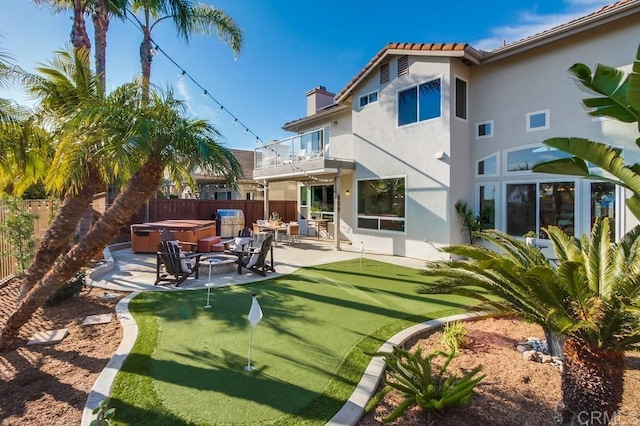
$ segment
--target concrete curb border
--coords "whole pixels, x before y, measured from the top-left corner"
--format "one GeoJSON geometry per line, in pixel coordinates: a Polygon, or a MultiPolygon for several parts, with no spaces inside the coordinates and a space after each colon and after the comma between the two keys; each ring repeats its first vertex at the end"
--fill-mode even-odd
{"type": "MultiPolygon", "coordinates": [[[[344,405],[326,425],[329,426],[353,426],[359,421],[364,412],[366,405],[375,392],[381,379],[385,369],[385,364],[382,358],[378,357],[374,357],[369,364],[356,388],[350,397],[344,405]]],[[[449,316],[420,323],[401,331],[393,336],[379,348],[379,351],[391,352],[393,346],[398,346],[402,344],[412,337],[427,330],[440,327],[450,322],[476,319],[489,315],[486,313],[480,312],[449,316]]]]}
{"type": "Polygon", "coordinates": [[[128,309],[128,305],[131,300],[140,293],[139,291],[130,294],[121,299],[116,306],[116,314],[120,321],[123,328],[123,335],[121,343],[114,354],[98,377],[89,394],[86,401],[82,416],[81,425],[85,426],[89,426],[93,417],[92,410],[104,399],[108,397],[116,375],[122,367],[123,363],[130,353],[137,339],[138,333],[138,326],[128,309]]]}

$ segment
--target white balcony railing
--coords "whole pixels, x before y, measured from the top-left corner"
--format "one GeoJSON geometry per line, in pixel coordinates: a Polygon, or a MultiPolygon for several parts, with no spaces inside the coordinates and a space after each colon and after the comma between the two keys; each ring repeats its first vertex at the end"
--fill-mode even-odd
{"type": "Polygon", "coordinates": [[[300,134],[293,137],[270,143],[255,149],[254,169],[260,169],[277,167],[295,163],[298,163],[325,157],[329,151],[329,128],[324,128],[300,134]]]}

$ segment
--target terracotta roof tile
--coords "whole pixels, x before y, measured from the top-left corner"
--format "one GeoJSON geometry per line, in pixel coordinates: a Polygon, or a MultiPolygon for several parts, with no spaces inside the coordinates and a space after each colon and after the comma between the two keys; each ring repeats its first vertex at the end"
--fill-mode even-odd
{"type": "Polygon", "coordinates": [[[388,43],[385,47],[381,49],[349,83],[345,87],[341,92],[336,95],[336,99],[337,99],[344,95],[363,75],[367,74],[378,61],[382,57],[390,50],[424,51],[464,51],[469,44],[465,43],[388,43]]]}

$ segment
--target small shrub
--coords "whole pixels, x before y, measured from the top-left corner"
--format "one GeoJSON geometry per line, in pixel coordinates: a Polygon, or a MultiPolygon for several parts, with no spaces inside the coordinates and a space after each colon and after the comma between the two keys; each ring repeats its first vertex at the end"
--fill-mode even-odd
{"type": "Polygon", "coordinates": [[[455,354],[454,350],[447,354],[441,351],[436,351],[423,357],[420,348],[413,354],[395,345],[392,352],[378,352],[375,356],[382,356],[390,371],[384,379],[385,388],[380,392],[386,393],[392,388],[401,391],[404,399],[389,415],[382,420],[386,422],[393,422],[412,406],[417,405],[423,408],[427,413],[427,423],[430,423],[432,414],[436,411],[444,409],[448,407],[468,404],[473,393],[475,387],[485,376],[476,376],[483,367],[479,365],[461,377],[451,374],[447,374],[447,369],[455,354]],[[433,359],[444,356],[445,360],[440,368],[433,368],[432,363],[433,359]]]}
{"type": "Polygon", "coordinates": [[[111,420],[115,414],[115,408],[108,408],[108,403],[109,399],[108,398],[101,401],[97,407],[92,411],[92,414],[97,415],[96,419],[91,421],[90,426],[107,426],[111,425],[111,420]]]}
{"type": "Polygon", "coordinates": [[[448,351],[458,352],[460,348],[464,348],[468,347],[467,332],[465,328],[463,323],[459,321],[448,323],[444,326],[442,338],[442,342],[448,351]]]}
{"type": "Polygon", "coordinates": [[[12,256],[16,259],[18,268],[17,275],[22,275],[31,262],[36,248],[35,229],[35,222],[38,218],[38,216],[30,212],[24,207],[24,201],[15,197],[2,196],[0,200],[6,211],[6,217],[0,223],[0,233],[7,241],[11,248],[11,253],[0,253],[2,257],[12,256]]]}
{"type": "Polygon", "coordinates": [[[86,270],[80,270],[75,274],[73,278],[68,281],[65,285],[58,290],[45,302],[45,306],[53,306],[80,293],[83,289],[86,283],[86,270]]]}

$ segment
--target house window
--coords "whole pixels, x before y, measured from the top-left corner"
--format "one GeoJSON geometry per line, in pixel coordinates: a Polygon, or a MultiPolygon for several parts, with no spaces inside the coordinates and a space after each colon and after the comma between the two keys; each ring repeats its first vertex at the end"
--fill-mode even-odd
{"type": "Polygon", "coordinates": [[[388,82],[389,82],[390,78],[389,69],[389,63],[385,63],[387,64],[382,64],[380,67],[380,84],[384,84],[388,82]]]}
{"type": "Polygon", "coordinates": [[[526,132],[535,131],[549,129],[550,125],[549,120],[549,110],[544,110],[540,111],[532,112],[526,114],[526,132]]]}
{"type": "Polygon", "coordinates": [[[575,182],[571,181],[563,182],[548,182],[517,184],[506,184],[507,204],[506,222],[508,235],[522,236],[528,231],[533,230],[540,238],[547,238],[546,233],[540,229],[550,226],[557,226],[570,236],[574,236],[575,216],[575,182]]]}
{"type": "Polygon", "coordinates": [[[476,170],[477,176],[498,176],[498,155],[496,154],[491,156],[490,156],[480,160],[476,163],[477,165],[476,170]]]}
{"type": "Polygon", "coordinates": [[[441,116],[441,79],[437,78],[402,91],[398,91],[398,126],[404,125],[436,118],[441,116]]]}
{"type": "Polygon", "coordinates": [[[536,165],[545,162],[558,159],[571,157],[570,155],[562,151],[546,146],[536,146],[530,148],[514,150],[507,153],[507,172],[516,172],[529,171],[536,165]]]}
{"type": "Polygon", "coordinates": [[[409,74],[408,65],[408,56],[405,55],[398,58],[397,64],[398,66],[398,77],[405,76],[409,74]]]}
{"type": "Polygon", "coordinates": [[[378,93],[379,92],[375,91],[362,96],[359,99],[359,107],[362,108],[367,105],[378,101],[378,93]]]}
{"type": "Polygon", "coordinates": [[[479,186],[478,195],[478,215],[480,219],[480,223],[481,229],[495,229],[495,217],[496,195],[496,184],[484,184],[479,186]]]}
{"type": "Polygon", "coordinates": [[[455,116],[463,120],[467,120],[467,82],[461,79],[456,77],[455,80],[455,116]]]}
{"type": "Polygon", "coordinates": [[[488,121],[480,122],[476,123],[476,139],[481,139],[490,138],[494,136],[493,130],[494,126],[493,119],[488,121]]]}
{"type": "Polygon", "coordinates": [[[366,229],[381,230],[401,232],[405,232],[405,178],[391,178],[389,179],[382,179],[360,180],[357,183],[357,228],[366,229]]]}
{"type": "Polygon", "coordinates": [[[592,182],[590,185],[590,223],[592,227],[597,217],[601,218],[606,217],[610,218],[611,234],[611,240],[615,241],[616,234],[615,230],[616,226],[615,216],[616,206],[616,188],[614,184],[609,182],[592,182]]]}

